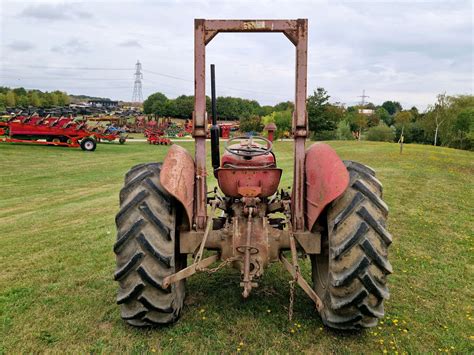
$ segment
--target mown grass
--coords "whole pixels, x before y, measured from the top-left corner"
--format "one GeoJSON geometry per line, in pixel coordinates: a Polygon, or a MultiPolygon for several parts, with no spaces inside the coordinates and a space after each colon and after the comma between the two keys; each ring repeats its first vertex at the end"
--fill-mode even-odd
{"type": "MultiPolygon", "coordinates": [[[[396,144],[359,142],[331,142],[342,158],[360,161],[376,169],[385,189],[384,198],[390,207],[389,228],[394,238],[390,257],[395,272],[390,278],[391,299],[386,303],[386,317],[377,328],[361,332],[341,333],[325,329],[304,293],[297,289],[294,320],[291,324],[287,318],[289,290],[287,273],[277,263],[267,270],[261,286],[245,301],[241,299],[238,272],[228,269],[209,276],[205,274],[196,275],[187,282],[188,295],[182,318],[175,326],[147,330],[131,328],[122,321],[115,303],[116,285],[112,279],[115,263],[112,247],[115,239],[114,216],[118,208],[118,194],[125,173],[133,164],[162,160],[168,148],[137,143],[123,145],[101,144],[95,153],[85,153],[77,149],[1,144],[0,152],[0,353],[57,351],[78,352],[261,352],[362,353],[443,352],[470,353],[474,352],[473,309],[473,223],[474,200],[473,191],[474,155],[470,152],[416,145],[406,145],[402,156],[396,144]]],[[[292,143],[279,142],[274,146],[280,166],[285,168],[281,186],[290,186],[292,176],[292,143]]],[[[182,146],[192,150],[192,143],[182,142],[182,146]]],[[[304,263],[304,272],[309,275],[308,263],[304,263]]]]}

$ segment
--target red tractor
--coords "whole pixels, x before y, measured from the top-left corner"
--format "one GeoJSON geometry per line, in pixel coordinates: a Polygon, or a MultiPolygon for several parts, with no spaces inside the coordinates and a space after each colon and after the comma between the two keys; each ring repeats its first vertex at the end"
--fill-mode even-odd
{"type": "Polygon", "coordinates": [[[184,149],[176,144],[171,147],[163,163],[140,164],[132,168],[125,176],[125,185],[120,193],[120,210],[116,216],[117,240],[114,246],[117,262],[115,277],[119,284],[117,302],[120,306],[122,318],[135,327],[174,323],[180,315],[185,297],[185,279],[198,272],[211,272],[228,265],[241,271],[242,296],[247,298],[263,276],[265,268],[272,262],[281,262],[292,277],[291,285],[298,284],[313,301],[324,323],[331,328],[352,329],[375,326],[384,313],[383,301],[390,296],[385,282],[392,269],[386,256],[392,238],[386,228],[388,208],[382,199],[382,186],[372,169],[357,162],[341,160],[330,146],[318,142],[305,149],[308,127],[306,110],[307,72],[307,20],[209,20],[197,19],[195,23],[195,98],[193,133],[195,140],[195,159],[184,149]],[[219,133],[216,121],[214,69],[211,65],[213,124],[210,129],[212,166],[220,188],[209,194],[206,182],[206,141],[205,47],[219,32],[281,32],[296,46],[296,93],[293,119],[294,155],[293,185],[291,191],[278,190],[282,171],[272,150],[272,142],[262,137],[240,137],[229,140],[221,158],[219,150],[219,133]],[[312,266],[312,285],[301,275],[299,263],[301,256],[309,256],[312,266]],[[187,254],[193,255],[193,262],[187,267],[187,254]],[[205,258],[203,253],[206,249],[210,251],[205,258]],[[209,267],[220,262],[213,270],[209,267]]]}

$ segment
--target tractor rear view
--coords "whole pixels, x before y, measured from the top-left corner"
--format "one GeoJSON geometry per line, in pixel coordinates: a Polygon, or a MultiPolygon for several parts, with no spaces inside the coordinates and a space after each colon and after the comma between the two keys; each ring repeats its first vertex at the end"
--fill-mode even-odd
{"type": "Polygon", "coordinates": [[[383,303],[389,296],[386,281],[392,269],[387,257],[387,251],[392,239],[385,225],[389,207],[382,201],[382,186],[372,169],[357,162],[341,160],[332,148],[325,144],[317,143],[305,149],[308,127],[306,110],[307,72],[307,20],[199,20],[195,21],[195,100],[193,134],[195,141],[195,159],[184,149],[176,144],[171,147],[163,163],[140,164],[132,168],[125,176],[125,184],[120,193],[120,210],[116,217],[117,239],[114,248],[117,258],[115,277],[119,284],[117,302],[120,306],[122,318],[132,325],[143,326],[173,323],[179,318],[185,296],[185,279],[198,272],[215,271],[226,266],[237,268],[241,273],[242,297],[249,297],[270,263],[280,262],[291,275],[292,284],[298,284],[313,301],[324,323],[331,328],[352,329],[375,326],[384,313],[383,303]],[[262,137],[238,137],[227,141],[224,154],[220,154],[217,120],[214,66],[211,66],[212,110],[213,123],[210,129],[212,166],[220,188],[209,194],[207,187],[206,150],[207,121],[205,85],[205,47],[219,32],[281,32],[296,46],[296,92],[293,118],[294,156],[293,185],[291,191],[278,190],[282,173],[272,149],[272,141],[262,137]],[[308,256],[312,264],[312,287],[300,272],[299,262],[302,256],[308,256]],[[187,254],[193,255],[193,262],[187,266],[187,254]],[[217,268],[209,269],[218,262],[217,268]]]}

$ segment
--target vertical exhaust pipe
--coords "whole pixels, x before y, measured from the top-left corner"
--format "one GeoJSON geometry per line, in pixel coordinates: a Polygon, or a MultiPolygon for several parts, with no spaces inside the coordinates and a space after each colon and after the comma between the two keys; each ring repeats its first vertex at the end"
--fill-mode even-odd
{"type": "Polygon", "coordinates": [[[220,165],[220,161],[219,138],[219,128],[217,124],[217,117],[216,98],[215,75],[215,65],[211,63],[211,89],[212,111],[212,125],[210,130],[211,144],[211,150],[212,166],[215,171],[220,165]]]}

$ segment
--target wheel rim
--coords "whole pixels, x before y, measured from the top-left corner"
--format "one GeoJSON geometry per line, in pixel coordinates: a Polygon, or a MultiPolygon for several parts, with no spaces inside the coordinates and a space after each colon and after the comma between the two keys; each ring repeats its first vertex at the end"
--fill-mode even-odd
{"type": "Polygon", "coordinates": [[[87,143],[86,141],[84,145],[86,149],[87,150],[91,150],[93,147],[93,143],[91,141],[87,141],[87,143]]]}

